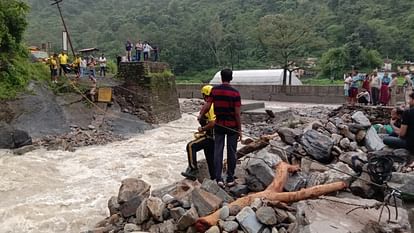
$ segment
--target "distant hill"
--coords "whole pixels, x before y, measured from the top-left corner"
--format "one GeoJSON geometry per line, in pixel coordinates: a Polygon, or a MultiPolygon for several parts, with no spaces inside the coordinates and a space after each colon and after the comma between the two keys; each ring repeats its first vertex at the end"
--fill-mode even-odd
{"type": "MultiPolygon", "coordinates": [[[[87,0],[64,0],[62,4],[63,13],[67,22],[75,48],[97,47],[113,58],[118,54],[123,53],[125,40],[129,38],[134,41],[138,39],[149,41],[161,47],[161,59],[172,64],[175,72],[180,73],[190,70],[199,71],[212,68],[217,68],[232,64],[236,67],[247,68],[255,68],[266,67],[272,63],[267,56],[267,48],[260,42],[257,28],[260,18],[269,14],[293,14],[310,22],[312,30],[316,35],[306,49],[304,56],[319,57],[330,48],[336,48],[351,42],[360,47],[377,50],[382,56],[400,60],[413,59],[414,43],[414,1],[410,0],[244,0],[103,0],[96,1],[87,0]]],[[[61,32],[63,28],[56,7],[50,5],[48,0],[28,0],[31,10],[29,17],[29,26],[25,38],[28,44],[37,44],[50,41],[59,49],[61,32]]]]}

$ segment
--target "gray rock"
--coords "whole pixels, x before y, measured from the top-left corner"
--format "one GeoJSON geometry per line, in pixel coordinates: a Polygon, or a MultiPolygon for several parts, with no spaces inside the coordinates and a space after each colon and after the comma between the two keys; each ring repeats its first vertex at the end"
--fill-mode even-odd
{"type": "Polygon", "coordinates": [[[150,233],[174,233],[176,229],[176,227],[173,220],[171,219],[166,221],[165,221],[162,223],[154,225],[151,226],[149,230],[150,233]]]}
{"type": "MultiPolygon", "coordinates": [[[[309,232],[313,233],[320,232],[334,232],[342,233],[354,232],[356,233],[369,232],[363,231],[369,222],[377,222],[378,220],[379,211],[373,208],[371,209],[359,209],[347,214],[350,208],[349,205],[345,205],[340,203],[335,203],[335,201],[343,202],[352,204],[365,206],[366,205],[370,206],[378,202],[376,200],[349,198],[340,198],[329,196],[328,198],[333,201],[318,199],[299,201],[293,205],[302,212],[297,215],[306,216],[306,221],[299,221],[298,232],[309,232]]],[[[387,218],[383,214],[380,224],[386,231],[384,232],[410,232],[407,211],[399,207],[398,212],[398,219],[387,223],[387,218]]],[[[395,217],[395,208],[390,208],[392,218],[395,217]]]]}
{"type": "Polygon", "coordinates": [[[339,160],[340,161],[348,165],[348,166],[352,166],[352,158],[355,157],[356,157],[364,161],[367,161],[367,155],[365,153],[355,152],[347,152],[340,155],[339,160]]]}
{"type": "Polygon", "coordinates": [[[289,192],[297,191],[305,187],[306,187],[307,180],[306,179],[306,175],[302,173],[298,172],[297,173],[291,174],[290,173],[287,181],[285,184],[284,189],[289,192]]]}
{"type": "Polygon", "coordinates": [[[149,210],[147,206],[147,199],[146,199],[141,202],[141,203],[138,207],[136,211],[136,220],[137,224],[141,225],[142,224],[146,221],[149,220],[150,216],[149,210]]]}
{"type": "Polygon", "coordinates": [[[206,191],[215,195],[220,198],[225,202],[227,202],[229,203],[233,201],[233,198],[229,195],[219,186],[218,186],[217,182],[214,181],[209,179],[204,179],[203,184],[202,182],[201,189],[202,189],[206,191]]]}
{"type": "Polygon", "coordinates": [[[119,206],[117,198],[116,196],[112,196],[108,201],[108,208],[110,213],[110,217],[111,216],[119,212],[120,204],[119,206]]]}
{"type": "Polygon", "coordinates": [[[220,233],[220,230],[218,226],[213,226],[209,228],[205,233],[220,233]]]}
{"type": "Polygon", "coordinates": [[[147,199],[147,205],[150,215],[155,220],[159,222],[162,222],[163,220],[163,212],[166,207],[165,203],[159,198],[155,197],[151,197],[147,199]]]}
{"type": "Polygon", "coordinates": [[[343,172],[336,171],[338,170],[330,169],[329,171],[325,172],[328,178],[325,182],[329,184],[330,183],[336,182],[339,181],[343,181],[349,184],[352,179],[352,177],[348,175],[347,174],[349,174],[356,175],[354,171],[346,164],[341,162],[339,162],[331,166],[343,172]],[[345,174],[343,173],[348,173],[346,174],[345,174]]]}
{"type": "MultiPolygon", "coordinates": [[[[288,231],[283,227],[282,226],[279,230],[279,233],[288,233],[288,231]]],[[[315,231],[315,233],[316,233],[316,232],[315,231]]]]}
{"type": "Polygon", "coordinates": [[[263,226],[257,219],[254,211],[249,207],[245,207],[237,214],[236,218],[243,230],[248,233],[259,233],[263,226]]]}
{"type": "Polygon", "coordinates": [[[338,128],[340,132],[340,134],[352,141],[354,141],[356,137],[351,131],[350,133],[349,127],[346,125],[339,125],[338,128]]]}
{"type": "Polygon", "coordinates": [[[289,145],[293,145],[293,143],[297,141],[299,138],[301,134],[301,132],[297,130],[289,128],[282,127],[284,128],[280,128],[277,132],[282,140],[284,142],[289,145]]]}
{"type": "Polygon", "coordinates": [[[287,222],[288,218],[289,220],[289,216],[287,212],[287,211],[279,209],[275,208],[277,209],[274,209],[276,214],[277,221],[280,223],[287,222]]]}
{"type": "Polygon", "coordinates": [[[328,163],[332,161],[333,157],[331,154],[331,151],[334,143],[332,139],[329,137],[314,130],[310,130],[306,132],[305,132],[302,138],[301,137],[301,142],[304,147],[304,148],[309,155],[310,155],[316,160],[323,163],[328,163]]]}
{"type": "Polygon", "coordinates": [[[29,152],[33,151],[37,149],[36,146],[32,145],[27,145],[22,147],[21,147],[13,150],[13,154],[18,155],[22,155],[29,152]]]}
{"type": "Polygon", "coordinates": [[[352,119],[358,124],[362,125],[363,127],[368,128],[371,126],[371,123],[369,119],[365,116],[363,112],[359,111],[355,112],[352,116],[352,119]]]}
{"type": "Polygon", "coordinates": [[[242,209],[240,206],[236,205],[232,205],[230,208],[230,216],[236,216],[242,209]]]}
{"type": "Polygon", "coordinates": [[[262,231],[262,233],[271,233],[271,229],[267,228],[264,228],[262,231]]]}
{"type": "Polygon", "coordinates": [[[247,194],[249,191],[248,186],[243,184],[238,184],[230,188],[230,190],[229,190],[232,195],[236,197],[240,197],[247,194]]]}
{"type": "MultiPolygon", "coordinates": [[[[236,217],[234,216],[230,216],[225,220],[228,221],[236,221],[236,217]]],[[[237,215],[237,214],[236,213],[236,215],[237,215]]]]}
{"type": "Polygon", "coordinates": [[[194,208],[192,208],[186,212],[177,222],[177,227],[179,230],[183,230],[187,229],[187,228],[195,223],[199,216],[198,217],[197,210],[194,208]]]}
{"type": "Polygon", "coordinates": [[[349,149],[352,151],[356,151],[358,149],[358,145],[357,142],[351,142],[350,145],[349,149]]]}
{"type": "MultiPolygon", "coordinates": [[[[394,157],[398,157],[397,158],[402,160],[403,161],[408,161],[411,156],[411,154],[408,150],[404,149],[397,149],[393,151],[393,153],[394,157]]],[[[395,158],[394,161],[396,161],[395,158]]]]}
{"type": "Polygon", "coordinates": [[[251,156],[251,158],[261,159],[262,160],[271,168],[273,167],[283,160],[282,158],[287,158],[286,153],[284,149],[287,149],[285,148],[282,149],[278,148],[272,147],[268,147],[266,148],[261,150],[251,156]]]}
{"type": "Polygon", "coordinates": [[[273,180],[274,175],[274,171],[261,159],[251,159],[247,162],[246,169],[249,175],[246,178],[247,185],[250,190],[255,191],[261,191],[270,184],[273,180]]]}
{"type": "Polygon", "coordinates": [[[338,129],[337,128],[332,122],[328,122],[325,127],[331,134],[336,134],[338,133],[338,129]]]}
{"type": "Polygon", "coordinates": [[[175,197],[174,197],[169,194],[165,194],[162,198],[162,201],[167,204],[168,204],[174,201],[175,199],[176,201],[175,197]]]}
{"type": "Polygon", "coordinates": [[[236,221],[225,221],[223,224],[222,229],[227,232],[233,232],[237,230],[239,225],[236,221]]]}
{"type": "Polygon", "coordinates": [[[27,132],[22,130],[18,130],[9,125],[5,123],[0,123],[0,149],[13,149],[21,147],[32,144],[32,139],[27,132]]]}
{"type": "Polygon", "coordinates": [[[195,207],[200,217],[206,216],[215,210],[218,209],[222,202],[220,198],[215,195],[203,190],[199,188],[195,188],[192,192],[192,200],[195,207]]]}
{"type": "Polygon", "coordinates": [[[122,215],[125,218],[129,217],[135,214],[138,207],[144,199],[149,197],[150,185],[143,181],[138,179],[132,178],[127,179],[123,180],[119,192],[118,197],[118,201],[122,215]]]}
{"type": "Polygon", "coordinates": [[[230,210],[228,206],[223,206],[220,210],[220,219],[225,220],[230,216],[230,210]]]}
{"type": "MultiPolygon", "coordinates": [[[[291,212],[287,212],[288,216],[288,222],[291,223],[295,223],[296,221],[296,219],[295,214],[294,216],[291,212]]],[[[293,231],[288,231],[291,232],[293,231]]]]}
{"type": "Polygon", "coordinates": [[[129,223],[125,224],[124,228],[124,232],[127,233],[137,231],[141,230],[140,229],[137,225],[129,223]]]}
{"type": "Polygon", "coordinates": [[[365,138],[365,145],[369,151],[378,151],[384,148],[385,146],[382,141],[380,137],[378,135],[376,131],[372,126],[367,132],[367,134],[365,138]]]}
{"type": "Polygon", "coordinates": [[[275,211],[270,207],[262,207],[257,210],[256,215],[257,219],[262,223],[269,226],[277,224],[277,219],[275,211]]]}
{"type": "Polygon", "coordinates": [[[279,232],[276,227],[273,227],[271,231],[271,233],[279,233],[279,232]]]}
{"type": "Polygon", "coordinates": [[[356,135],[356,141],[360,143],[361,142],[363,142],[366,136],[367,132],[364,130],[360,130],[356,135]]]}
{"type": "Polygon", "coordinates": [[[397,189],[403,192],[410,193],[414,193],[414,174],[412,173],[401,173],[393,172],[392,175],[391,179],[388,183],[389,186],[397,189]]]}
{"type": "Polygon", "coordinates": [[[337,145],[338,145],[341,140],[342,140],[343,136],[342,136],[338,134],[332,134],[331,137],[333,140],[336,146],[337,145]]]}
{"type": "Polygon", "coordinates": [[[347,138],[343,138],[340,142],[339,144],[342,149],[346,150],[350,148],[350,140],[347,138]]]}
{"type": "Polygon", "coordinates": [[[263,203],[261,199],[259,198],[255,198],[251,204],[250,205],[250,206],[253,210],[254,211],[258,210],[261,206],[262,208],[263,203]]]}
{"type": "Polygon", "coordinates": [[[368,180],[370,181],[371,179],[368,173],[364,172],[363,172],[360,177],[362,179],[358,179],[353,182],[350,186],[350,189],[353,194],[364,198],[371,198],[374,196],[375,192],[375,190],[373,186],[368,183],[362,180],[368,180]]]}
{"type": "Polygon", "coordinates": [[[311,128],[309,129],[319,130],[317,129],[323,128],[323,126],[322,122],[318,121],[313,121],[315,122],[310,123],[311,128]]]}
{"type": "Polygon", "coordinates": [[[186,210],[184,208],[180,207],[175,207],[170,210],[170,214],[173,219],[177,221],[180,218],[186,213],[186,210]]]}

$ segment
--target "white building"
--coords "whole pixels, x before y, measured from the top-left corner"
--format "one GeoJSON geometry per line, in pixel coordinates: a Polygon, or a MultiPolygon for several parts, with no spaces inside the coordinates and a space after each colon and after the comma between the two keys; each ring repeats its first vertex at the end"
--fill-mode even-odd
{"type": "MultiPolygon", "coordinates": [[[[269,69],[267,70],[247,70],[233,71],[233,79],[231,82],[232,85],[283,85],[283,69],[269,69]]],[[[214,78],[209,83],[213,85],[221,84],[221,78],[220,71],[215,74],[214,78]]],[[[292,72],[292,85],[296,86],[298,85],[302,85],[301,81],[297,78],[294,72],[292,72]]],[[[289,83],[289,72],[287,72],[287,76],[286,80],[287,86],[289,83]]]]}

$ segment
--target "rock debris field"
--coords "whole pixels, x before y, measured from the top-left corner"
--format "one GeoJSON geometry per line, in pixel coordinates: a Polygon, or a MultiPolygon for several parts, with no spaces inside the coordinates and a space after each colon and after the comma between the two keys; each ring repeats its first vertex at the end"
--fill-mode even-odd
{"type": "MultiPolygon", "coordinates": [[[[332,232],[337,233],[411,232],[412,215],[414,210],[406,205],[408,200],[397,195],[389,195],[394,189],[406,193],[414,193],[414,170],[409,166],[414,158],[409,151],[402,149],[394,150],[386,147],[382,142],[382,136],[373,128],[373,124],[387,124],[389,117],[390,109],[381,107],[349,107],[343,106],[335,109],[328,107],[314,107],[299,109],[289,109],[278,116],[264,117],[262,122],[253,122],[243,126],[243,131],[251,138],[246,138],[239,147],[235,186],[222,188],[209,179],[205,160],[199,155],[200,172],[196,181],[185,179],[161,188],[152,189],[150,184],[143,180],[131,177],[123,180],[116,196],[108,197],[109,216],[96,224],[89,232],[150,232],[154,233],[185,232],[224,232],[273,233],[298,232],[303,233],[332,232]],[[385,182],[391,188],[385,189],[381,187],[385,182]]],[[[202,103],[192,100],[181,104],[189,111],[197,110],[202,103]]]]}

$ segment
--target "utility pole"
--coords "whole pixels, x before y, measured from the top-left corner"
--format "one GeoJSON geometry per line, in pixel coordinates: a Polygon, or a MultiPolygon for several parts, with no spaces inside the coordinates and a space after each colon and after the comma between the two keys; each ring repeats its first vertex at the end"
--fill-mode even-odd
{"type": "Polygon", "coordinates": [[[75,51],[74,51],[70,36],[70,35],[67,28],[66,24],[61,11],[61,8],[59,4],[60,3],[64,0],[52,0],[50,1],[55,1],[50,5],[56,5],[57,7],[62,21],[65,31],[66,32],[68,41],[73,55],[75,58],[75,51]]]}

